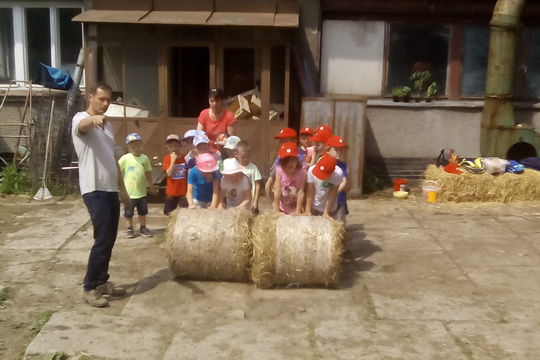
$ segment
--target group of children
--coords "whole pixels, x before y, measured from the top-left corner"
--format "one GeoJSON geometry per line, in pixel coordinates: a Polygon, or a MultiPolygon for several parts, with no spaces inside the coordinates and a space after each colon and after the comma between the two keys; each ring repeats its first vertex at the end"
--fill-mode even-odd
{"type": "MultiPolygon", "coordinates": [[[[181,137],[175,134],[167,135],[165,142],[168,154],[163,158],[163,169],[167,175],[166,197],[164,205],[164,214],[168,215],[178,207],[199,208],[244,208],[258,214],[262,184],[262,176],[256,165],[250,162],[251,145],[237,136],[220,135],[213,144],[202,130],[189,130],[181,137]]],[[[279,148],[265,185],[265,191],[272,204],[274,211],[294,215],[318,215],[344,222],[347,213],[346,194],[348,187],[345,153],[347,146],[341,137],[333,135],[331,127],[321,124],[315,131],[309,127],[302,128],[298,139],[295,129],[283,128],[275,138],[279,141],[279,148]]],[[[146,227],[147,203],[147,187],[153,192],[157,191],[150,178],[151,165],[149,158],[142,153],[142,140],[139,134],[133,133],[125,137],[129,153],[121,157],[118,161],[131,202],[125,206],[124,215],[128,223],[127,237],[134,237],[133,223],[134,209],[137,208],[140,224],[140,234],[152,237],[152,232],[146,227]]]]}

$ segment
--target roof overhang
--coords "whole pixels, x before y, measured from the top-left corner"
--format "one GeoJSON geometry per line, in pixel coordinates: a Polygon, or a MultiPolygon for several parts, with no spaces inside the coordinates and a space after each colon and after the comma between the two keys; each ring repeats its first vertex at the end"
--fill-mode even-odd
{"type": "Polygon", "coordinates": [[[94,0],[94,7],[74,17],[73,21],[96,23],[120,23],[143,24],[226,26],[256,26],[279,27],[299,27],[299,7],[296,0],[196,0],[120,0],[113,1],[107,0],[94,0]]]}

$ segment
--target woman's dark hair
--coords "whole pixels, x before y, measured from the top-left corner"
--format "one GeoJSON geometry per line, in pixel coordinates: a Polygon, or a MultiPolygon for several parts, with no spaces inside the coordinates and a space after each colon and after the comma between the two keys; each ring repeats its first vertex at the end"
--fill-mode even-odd
{"type": "Polygon", "coordinates": [[[208,94],[208,99],[213,98],[219,100],[224,100],[225,96],[224,90],[220,88],[211,88],[208,94]]]}
{"type": "Polygon", "coordinates": [[[292,161],[295,161],[297,164],[297,168],[301,167],[300,161],[299,161],[298,157],[294,156],[287,156],[289,157],[281,158],[279,160],[280,166],[283,167],[287,166],[288,163],[292,161]]]}

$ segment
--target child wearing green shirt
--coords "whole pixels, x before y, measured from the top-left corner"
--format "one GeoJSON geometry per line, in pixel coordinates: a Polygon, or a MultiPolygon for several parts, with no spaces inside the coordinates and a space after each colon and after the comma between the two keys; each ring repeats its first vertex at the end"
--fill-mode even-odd
{"type": "Polygon", "coordinates": [[[125,204],[124,211],[124,215],[128,224],[128,229],[126,235],[129,238],[134,238],[133,221],[134,211],[136,207],[140,225],[140,234],[150,237],[154,235],[146,226],[146,215],[148,214],[147,195],[147,187],[151,187],[152,182],[151,175],[152,166],[148,157],[142,153],[142,139],[140,135],[136,133],[131,133],[126,138],[126,142],[129,152],[121,157],[118,161],[119,166],[122,173],[125,186],[130,199],[129,204],[125,204]]]}

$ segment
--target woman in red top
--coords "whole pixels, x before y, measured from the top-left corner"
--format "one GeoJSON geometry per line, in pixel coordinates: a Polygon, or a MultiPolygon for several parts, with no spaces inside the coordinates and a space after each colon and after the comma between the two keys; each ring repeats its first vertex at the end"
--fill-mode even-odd
{"type": "Polygon", "coordinates": [[[205,131],[211,142],[213,147],[219,134],[228,133],[230,136],[235,135],[233,124],[237,121],[232,112],[223,107],[224,93],[223,89],[211,89],[209,93],[209,103],[210,107],[202,111],[199,116],[197,130],[201,130],[205,131]]]}

